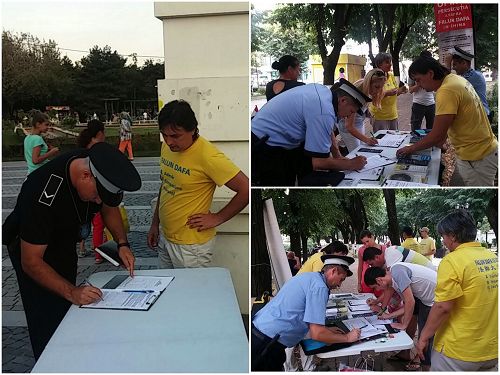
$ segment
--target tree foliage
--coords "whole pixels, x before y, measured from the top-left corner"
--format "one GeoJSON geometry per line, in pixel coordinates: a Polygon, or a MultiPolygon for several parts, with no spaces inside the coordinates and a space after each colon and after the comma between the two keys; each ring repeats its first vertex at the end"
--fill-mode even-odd
{"type": "Polygon", "coordinates": [[[117,98],[121,100],[116,110],[125,109],[125,100],[152,100],[155,105],[157,96],[156,84],[158,79],[164,78],[164,64],[148,60],[142,67],[138,67],[134,59],[132,64],[126,66],[126,59],[108,46],[102,48],[95,46],[75,65],[65,56],[61,58],[57,44],[50,40],[46,42],[26,33],[15,34],[4,30],[2,34],[2,92],[3,118],[15,119],[17,112],[28,111],[34,108],[43,110],[50,105],[69,105],[73,111],[78,111],[83,121],[86,113],[104,114],[104,98],[117,98]]]}
{"type": "Polygon", "coordinates": [[[494,3],[490,4],[472,4],[475,44],[476,55],[475,62],[475,69],[481,69],[487,67],[493,70],[498,70],[498,4],[494,3]]]}

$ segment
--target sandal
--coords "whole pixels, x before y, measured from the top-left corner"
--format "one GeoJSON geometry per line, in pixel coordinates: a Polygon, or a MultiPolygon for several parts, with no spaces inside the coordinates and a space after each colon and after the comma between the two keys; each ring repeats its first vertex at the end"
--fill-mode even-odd
{"type": "Polygon", "coordinates": [[[413,372],[414,371],[421,371],[421,365],[419,361],[415,359],[414,359],[410,361],[405,365],[405,371],[413,372]]]}

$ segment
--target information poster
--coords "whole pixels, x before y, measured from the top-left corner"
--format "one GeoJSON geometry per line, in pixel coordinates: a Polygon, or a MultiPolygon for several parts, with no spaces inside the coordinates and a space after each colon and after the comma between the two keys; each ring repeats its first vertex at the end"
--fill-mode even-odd
{"type": "Polygon", "coordinates": [[[434,5],[434,9],[439,51],[439,60],[443,65],[445,55],[450,52],[453,47],[457,46],[474,55],[473,29],[472,16],[472,9],[470,4],[463,4],[439,3],[434,5]]]}

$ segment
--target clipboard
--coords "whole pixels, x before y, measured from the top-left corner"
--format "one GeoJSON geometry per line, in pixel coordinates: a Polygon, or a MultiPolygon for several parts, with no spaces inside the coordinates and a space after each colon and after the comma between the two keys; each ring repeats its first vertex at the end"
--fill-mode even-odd
{"type": "Polygon", "coordinates": [[[125,310],[144,311],[148,311],[174,279],[174,276],[135,276],[134,281],[127,275],[115,275],[101,290],[103,293],[103,298],[91,304],[81,305],[80,308],[97,309],[125,310]]]}

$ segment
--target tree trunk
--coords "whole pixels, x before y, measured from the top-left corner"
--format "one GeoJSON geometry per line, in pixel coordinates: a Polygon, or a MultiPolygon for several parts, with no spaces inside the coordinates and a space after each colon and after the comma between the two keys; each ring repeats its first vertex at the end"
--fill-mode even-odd
{"type": "Polygon", "coordinates": [[[308,240],[308,236],[303,233],[301,233],[302,250],[300,256],[299,254],[295,254],[301,259],[306,260],[308,256],[308,248],[307,244],[308,240]]]}
{"type": "Polygon", "coordinates": [[[251,297],[260,297],[264,291],[272,292],[272,278],[270,261],[266,241],[263,214],[263,204],[261,190],[259,189],[251,189],[252,198],[251,211],[252,215],[251,228],[251,286],[251,297]]]}
{"type": "Polygon", "coordinates": [[[496,192],[495,195],[491,198],[487,207],[486,214],[489,223],[494,232],[498,243],[498,232],[497,234],[498,228],[498,196],[496,192]]]}
{"type": "Polygon", "coordinates": [[[387,214],[388,218],[388,232],[392,245],[399,245],[401,244],[400,240],[398,219],[397,218],[396,204],[395,195],[395,189],[382,189],[386,205],[387,214]]]}
{"type": "Polygon", "coordinates": [[[299,231],[295,231],[290,233],[290,251],[296,252],[295,253],[296,255],[301,253],[301,240],[300,233],[299,231]]]}

